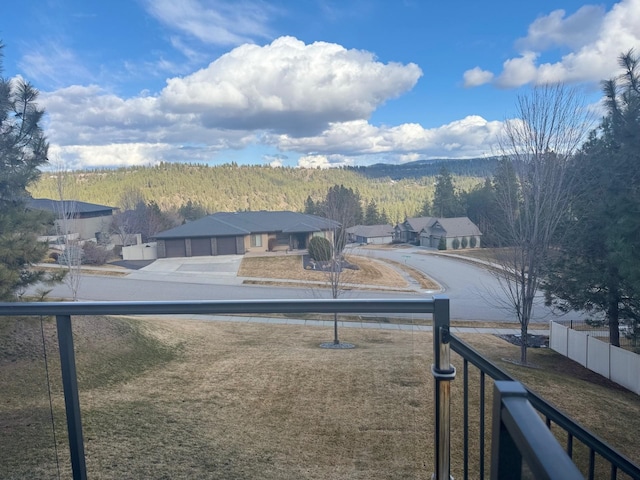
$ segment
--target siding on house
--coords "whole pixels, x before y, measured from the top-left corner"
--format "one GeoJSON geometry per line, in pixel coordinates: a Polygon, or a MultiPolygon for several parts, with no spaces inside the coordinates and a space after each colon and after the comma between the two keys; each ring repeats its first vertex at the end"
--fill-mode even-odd
{"type": "Polygon", "coordinates": [[[393,242],[394,228],[390,225],[384,224],[382,225],[360,225],[348,228],[347,231],[348,237],[350,242],[369,244],[387,244],[393,242]]]}

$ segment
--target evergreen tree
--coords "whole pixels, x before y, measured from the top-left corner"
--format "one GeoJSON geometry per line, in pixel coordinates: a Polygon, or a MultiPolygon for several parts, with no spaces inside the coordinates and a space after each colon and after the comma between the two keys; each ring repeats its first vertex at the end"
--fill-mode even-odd
{"type": "Polygon", "coordinates": [[[452,177],[447,168],[443,165],[436,180],[436,184],[432,210],[433,215],[443,218],[457,217],[460,213],[460,202],[455,190],[452,177]]]}
{"type": "Polygon", "coordinates": [[[317,213],[317,208],[315,203],[311,196],[307,196],[307,198],[305,201],[304,208],[304,212],[305,214],[316,215],[317,213]]]}
{"type": "Polygon", "coordinates": [[[182,205],[178,210],[178,214],[186,221],[193,221],[203,217],[207,215],[206,209],[200,205],[188,200],[186,204],[182,205]]]}
{"type": "Polygon", "coordinates": [[[425,217],[431,216],[433,211],[431,203],[428,198],[427,198],[424,203],[420,212],[419,215],[425,217]]]}
{"type": "Polygon", "coordinates": [[[43,259],[48,245],[37,241],[37,236],[45,230],[47,221],[52,219],[42,212],[30,211],[26,208],[29,197],[26,188],[39,177],[39,167],[47,162],[48,144],[40,126],[44,113],[37,104],[38,91],[29,83],[21,79],[11,81],[2,77],[2,52],[3,46],[0,42],[0,300],[7,301],[16,299],[29,286],[46,279],[44,272],[34,271],[30,266],[43,259]]]}
{"type": "Polygon", "coordinates": [[[609,325],[610,341],[613,345],[619,345],[619,323],[622,319],[637,325],[640,318],[640,286],[637,260],[640,251],[640,197],[637,186],[640,180],[640,73],[638,69],[639,58],[630,51],[619,58],[625,72],[620,79],[604,82],[603,87],[606,98],[607,114],[598,129],[592,132],[580,155],[572,164],[577,181],[572,195],[571,212],[564,226],[566,233],[559,253],[551,268],[545,287],[546,301],[563,311],[584,310],[606,321],[609,325]]]}
{"type": "Polygon", "coordinates": [[[381,216],[378,210],[376,202],[372,200],[367,205],[365,209],[364,220],[364,225],[377,225],[382,223],[381,216]]]}
{"type": "Polygon", "coordinates": [[[322,205],[321,210],[327,218],[334,220],[341,224],[343,230],[356,225],[362,224],[363,219],[362,204],[360,195],[351,188],[347,188],[343,185],[335,185],[328,190],[325,200],[322,205]]]}
{"type": "Polygon", "coordinates": [[[494,225],[496,221],[495,208],[495,198],[493,186],[490,178],[487,178],[483,184],[477,186],[463,195],[463,202],[466,207],[466,216],[477,225],[483,234],[483,241],[489,246],[496,246],[494,230],[494,225]]]}

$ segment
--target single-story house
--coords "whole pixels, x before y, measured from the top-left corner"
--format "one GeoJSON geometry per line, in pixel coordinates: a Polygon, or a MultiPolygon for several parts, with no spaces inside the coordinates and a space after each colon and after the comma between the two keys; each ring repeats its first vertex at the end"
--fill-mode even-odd
{"type": "Polygon", "coordinates": [[[353,243],[370,244],[387,244],[392,242],[393,238],[394,228],[388,224],[381,225],[359,225],[351,227],[347,229],[348,241],[353,243]]]}
{"type": "Polygon", "coordinates": [[[420,233],[420,245],[434,248],[438,248],[443,237],[445,241],[446,249],[454,249],[456,243],[458,248],[476,248],[480,247],[482,234],[477,226],[467,217],[456,217],[454,218],[434,218],[420,233]]]}
{"type": "Polygon", "coordinates": [[[314,236],[322,236],[333,241],[333,233],[339,224],[331,220],[318,216],[288,211],[246,211],[244,212],[221,212],[213,214],[160,233],[156,234],[158,258],[243,254],[248,252],[269,251],[281,249],[291,250],[306,249],[309,241],[314,236]]]}
{"type": "Polygon", "coordinates": [[[56,233],[61,235],[78,234],[80,240],[84,240],[97,238],[101,232],[107,231],[112,221],[114,212],[119,209],[116,207],[108,206],[73,200],[56,200],[40,198],[38,199],[30,199],[28,207],[34,210],[42,210],[51,212],[57,219],[55,221],[56,233]],[[61,218],[64,213],[68,221],[63,222],[61,218]]]}
{"type": "Polygon", "coordinates": [[[420,240],[419,237],[422,230],[430,223],[434,220],[434,217],[416,217],[412,218],[406,218],[404,222],[398,224],[394,227],[393,240],[397,242],[418,244],[420,240]]]}

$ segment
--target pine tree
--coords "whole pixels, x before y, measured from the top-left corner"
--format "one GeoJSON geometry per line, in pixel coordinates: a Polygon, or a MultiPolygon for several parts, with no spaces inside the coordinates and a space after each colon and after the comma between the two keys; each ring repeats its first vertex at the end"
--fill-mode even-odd
{"type": "Polygon", "coordinates": [[[606,98],[607,114],[598,129],[592,132],[581,152],[572,165],[577,180],[571,200],[571,215],[566,219],[564,240],[558,255],[550,270],[545,287],[546,301],[563,311],[584,310],[598,319],[603,317],[608,325],[611,344],[619,346],[619,321],[628,321],[637,327],[640,316],[640,306],[636,303],[640,295],[640,277],[637,260],[640,253],[640,195],[637,187],[640,181],[640,86],[639,58],[630,51],[620,57],[620,62],[625,71],[621,78],[604,82],[603,87],[606,98]]]}
{"type": "Polygon", "coordinates": [[[29,83],[21,79],[12,81],[2,78],[2,52],[3,46],[0,42],[0,301],[16,300],[29,286],[46,279],[46,274],[31,268],[33,264],[43,259],[47,249],[47,245],[38,241],[37,236],[43,232],[51,218],[41,212],[28,210],[27,206],[29,198],[26,188],[38,178],[39,172],[38,168],[47,162],[48,144],[40,126],[44,113],[37,104],[38,91],[29,83]]]}
{"type": "Polygon", "coordinates": [[[436,185],[432,209],[432,213],[436,216],[442,218],[457,217],[460,212],[460,202],[455,190],[452,177],[447,168],[443,166],[436,180],[436,185]]]}

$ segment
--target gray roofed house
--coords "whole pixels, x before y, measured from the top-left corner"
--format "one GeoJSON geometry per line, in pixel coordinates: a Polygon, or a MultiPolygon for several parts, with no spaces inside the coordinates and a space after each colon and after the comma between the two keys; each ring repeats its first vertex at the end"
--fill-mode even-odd
{"type": "Polygon", "coordinates": [[[456,238],[459,244],[458,248],[476,247],[480,247],[480,241],[482,234],[477,226],[467,217],[455,217],[453,218],[434,218],[428,225],[424,227],[420,233],[420,245],[430,247],[437,248],[441,245],[442,238],[447,249],[453,249],[456,242],[456,238]]]}
{"type": "Polygon", "coordinates": [[[334,230],[340,225],[331,220],[318,216],[288,211],[250,211],[246,212],[219,212],[169,230],[158,233],[155,237],[158,242],[158,258],[238,254],[263,251],[305,249],[311,237],[317,235],[332,239],[334,230]]]}
{"type": "Polygon", "coordinates": [[[420,232],[429,224],[434,220],[434,217],[415,217],[411,218],[406,218],[404,222],[398,224],[394,229],[393,240],[403,243],[418,243],[420,232]]]}
{"type": "Polygon", "coordinates": [[[390,224],[382,224],[380,225],[359,225],[348,228],[347,231],[348,237],[350,242],[366,244],[386,244],[391,243],[393,239],[394,229],[390,224]]]}
{"type": "MultiPolygon", "coordinates": [[[[115,207],[72,200],[58,200],[39,198],[29,200],[28,207],[34,210],[41,210],[51,212],[59,219],[64,215],[72,221],[64,222],[68,229],[74,230],[64,232],[60,231],[61,234],[79,234],[79,238],[84,240],[96,237],[98,233],[103,232],[111,223],[114,212],[119,209],[115,207]]],[[[56,227],[61,230],[62,222],[56,219],[56,227]]]]}

